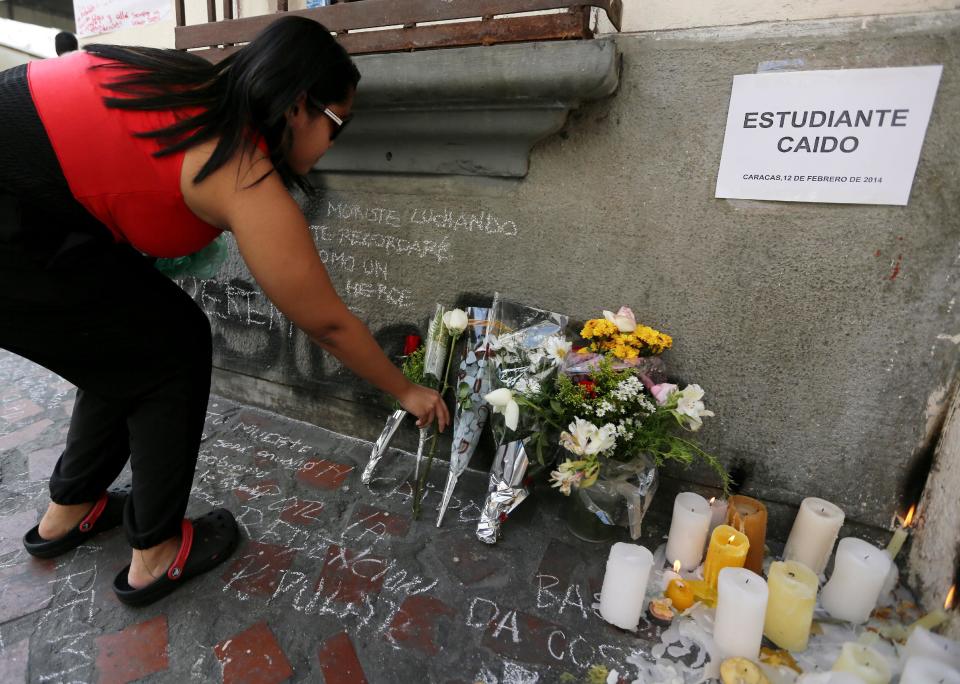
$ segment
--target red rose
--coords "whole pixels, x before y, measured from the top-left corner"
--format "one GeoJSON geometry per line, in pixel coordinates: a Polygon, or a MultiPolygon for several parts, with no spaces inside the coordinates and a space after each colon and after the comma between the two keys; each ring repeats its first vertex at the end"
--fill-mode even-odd
{"type": "Polygon", "coordinates": [[[417,335],[406,335],[402,355],[407,356],[416,351],[421,346],[421,338],[417,335]]]}
{"type": "Polygon", "coordinates": [[[591,380],[580,380],[577,384],[584,389],[584,390],[589,397],[594,398],[597,396],[595,383],[591,380]]]}

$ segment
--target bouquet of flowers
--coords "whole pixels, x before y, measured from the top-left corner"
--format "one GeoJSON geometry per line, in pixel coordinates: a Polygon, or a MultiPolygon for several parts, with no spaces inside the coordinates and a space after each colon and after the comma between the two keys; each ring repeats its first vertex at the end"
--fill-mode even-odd
{"type": "Polygon", "coordinates": [[[700,448],[687,433],[699,431],[704,418],[715,415],[703,403],[704,390],[694,383],[683,388],[662,381],[662,364],[654,357],[673,344],[669,336],[646,326],[637,325],[631,310],[624,306],[617,314],[605,312],[605,318],[588,320],[580,333],[590,346],[571,354],[555,384],[549,407],[551,422],[566,426],[558,440],[566,455],[551,476],[552,485],[566,495],[580,496],[582,503],[606,524],[627,524],[634,539],[640,536],[640,524],[656,489],[658,467],[671,460],[688,465],[700,458],[716,471],[725,489],[729,487],[729,477],[717,459],[700,448]],[[625,502],[625,506],[610,506],[613,500],[625,502]]]}
{"type": "Polygon", "coordinates": [[[488,338],[489,359],[487,369],[491,391],[483,397],[492,409],[492,424],[497,450],[490,474],[487,499],[482,510],[477,535],[484,543],[495,543],[499,535],[500,523],[529,495],[523,484],[529,463],[528,449],[534,448],[541,463],[546,461],[543,454],[550,445],[545,433],[545,421],[550,419],[544,408],[548,402],[558,371],[572,345],[563,337],[568,318],[564,315],[526,306],[501,299],[496,295],[488,338]]]}
{"type": "MultiPolygon", "coordinates": [[[[411,345],[412,340],[408,337],[404,350],[405,357],[402,368],[405,376],[413,382],[437,389],[441,388],[445,370],[444,364],[450,344],[450,335],[444,325],[444,316],[449,314],[443,306],[438,304],[428,326],[427,342],[424,346],[411,345]]],[[[388,418],[383,430],[372,448],[367,464],[361,476],[361,481],[369,486],[376,469],[401,423],[407,415],[406,411],[396,405],[395,410],[388,418]]],[[[427,442],[435,430],[431,424],[420,429],[414,478],[419,487],[421,466],[427,442]]],[[[415,506],[420,502],[415,493],[415,506]]]]}

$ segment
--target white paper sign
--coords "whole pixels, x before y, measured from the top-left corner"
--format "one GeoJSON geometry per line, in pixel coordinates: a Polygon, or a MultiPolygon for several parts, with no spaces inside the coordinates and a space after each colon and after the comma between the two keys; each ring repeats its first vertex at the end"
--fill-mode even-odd
{"type": "Polygon", "coordinates": [[[74,10],[77,32],[80,37],[94,36],[120,29],[147,25],[166,19],[170,16],[173,0],[74,0],[74,10]]]}
{"type": "Polygon", "coordinates": [[[715,197],[790,201],[907,205],[925,133],[943,67],[936,66],[791,72],[737,75],[734,79],[715,197]]]}

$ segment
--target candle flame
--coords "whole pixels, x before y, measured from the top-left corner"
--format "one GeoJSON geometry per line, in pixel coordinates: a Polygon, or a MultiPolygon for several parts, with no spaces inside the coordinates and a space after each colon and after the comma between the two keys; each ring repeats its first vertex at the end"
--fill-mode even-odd
{"type": "Polygon", "coordinates": [[[904,528],[910,527],[914,517],[916,509],[916,504],[913,504],[908,511],[903,523],[904,528]]]}
{"type": "Polygon", "coordinates": [[[712,506],[716,500],[716,497],[714,496],[709,500],[709,504],[712,506]]]}
{"type": "Polygon", "coordinates": [[[735,540],[736,539],[736,535],[731,535],[728,540],[727,544],[732,544],[735,540]]]}
{"type": "Polygon", "coordinates": [[[679,574],[681,567],[681,563],[679,560],[675,560],[674,564],[673,565],[674,572],[678,573],[679,574]]]}
{"type": "Polygon", "coordinates": [[[948,592],[944,605],[944,610],[949,610],[953,607],[956,591],[956,585],[953,585],[948,592]]]}

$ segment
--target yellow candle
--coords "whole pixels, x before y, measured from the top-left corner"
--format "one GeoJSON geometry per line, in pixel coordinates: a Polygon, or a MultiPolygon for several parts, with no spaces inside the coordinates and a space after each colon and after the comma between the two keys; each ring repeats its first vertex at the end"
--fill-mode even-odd
{"type": "Polygon", "coordinates": [[[687,583],[680,579],[674,579],[669,584],[665,594],[666,598],[671,599],[673,607],[682,612],[694,604],[694,594],[692,589],[687,583]]]}
{"type": "Polygon", "coordinates": [[[726,567],[743,568],[749,550],[750,544],[747,536],[728,525],[720,525],[712,533],[704,567],[704,581],[713,589],[717,588],[720,570],[726,567]]]}
{"type": "Polygon", "coordinates": [[[790,651],[804,651],[807,647],[812,621],[818,586],[818,578],[811,570],[801,563],[794,561],[774,562],[770,567],[768,580],[769,594],[768,605],[765,620],[764,635],[781,648],[790,651]]]}

